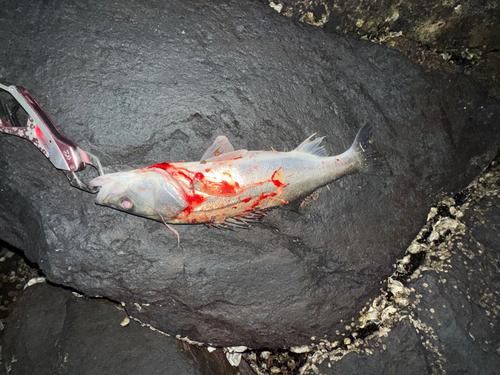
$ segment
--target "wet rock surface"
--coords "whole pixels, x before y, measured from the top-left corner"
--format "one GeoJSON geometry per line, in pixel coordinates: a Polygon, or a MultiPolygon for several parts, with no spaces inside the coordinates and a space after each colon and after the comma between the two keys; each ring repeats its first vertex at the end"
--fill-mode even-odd
{"type": "Polygon", "coordinates": [[[354,0],[270,0],[269,5],[281,14],[294,20],[321,27],[330,32],[385,44],[402,52],[409,58],[428,69],[437,69],[449,72],[460,72],[468,74],[487,85],[490,93],[500,97],[500,44],[499,19],[500,2],[492,0],[473,0],[465,2],[458,0],[445,1],[439,3],[429,0],[416,1],[406,0],[354,0]]]}
{"type": "Polygon", "coordinates": [[[179,347],[176,340],[146,328],[131,320],[125,327],[120,324],[128,318],[126,313],[115,304],[105,300],[77,298],[70,291],[44,284],[40,284],[28,288],[16,304],[13,314],[6,320],[5,329],[0,339],[2,347],[2,363],[0,374],[94,374],[98,373],[115,374],[148,374],[197,375],[202,373],[179,347]]]}
{"type": "MultiPolygon", "coordinates": [[[[37,270],[26,263],[25,259],[20,252],[13,249],[4,243],[0,242],[0,320],[4,320],[9,316],[12,311],[12,308],[27,282],[31,279],[35,278],[39,276],[37,270]]],[[[0,328],[2,325],[0,322],[0,328]]]]}
{"type": "Polygon", "coordinates": [[[124,373],[151,374],[250,375],[255,374],[245,360],[240,360],[239,366],[229,364],[225,351],[221,348],[209,348],[171,337],[146,324],[130,319],[120,304],[101,298],[88,298],[59,286],[46,283],[46,279],[15,249],[5,244],[0,244],[0,270],[2,278],[0,289],[0,374],[67,374],[124,373]]]}
{"type": "Polygon", "coordinates": [[[427,374],[432,373],[428,367],[426,361],[428,353],[422,344],[419,334],[409,320],[403,320],[394,324],[389,336],[388,334],[377,338],[377,343],[366,349],[363,353],[352,352],[348,353],[337,362],[331,361],[325,362],[318,367],[321,374],[343,374],[347,373],[362,374],[398,374],[402,373],[412,375],[427,374]]]}
{"type": "Polygon", "coordinates": [[[300,216],[284,209],[269,212],[264,224],[247,231],[222,231],[200,226],[177,226],[182,244],[162,224],[93,205],[93,196],[70,187],[62,173],[56,171],[32,145],[21,139],[0,135],[0,238],[19,248],[54,282],[65,285],[92,296],[101,295],[125,303],[129,314],[165,332],[220,346],[276,347],[309,343],[311,335],[322,337],[344,327],[343,321],[362,309],[366,301],[378,292],[378,282],[392,273],[392,260],[400,256],[423,224],[429,207],[445,194],[461,190],[493,157],[498,138],[499,105],[465,77],[426,73],[393,50],[366,42],[348,41],[310,28],[293,25],[271,9],[252,3],[230,2],[218,5],[193,2],[124,2],[111,9],[99,2],[34,4],[20,1],[16,8],[4,6],[6,22],[0,23],[0,47],[7,53],[0,70],[9,81],[26,86],[67,136],[100,157],[108,171],[132,169],[164,161],[197,160],[217,135],[226,134],[236,148],[290,150],[313,132],[326,136],[325,146],[332,155],[348,149],[358,128],[368,121],[374,125],[377,146],[393,170],[392,177],[365,175],[350,176],[321,191],[318,201],[308,213],[300,216]]]}
{"type": "MultiPolygon", "coordinates": [[[[361,340],[353,340],[347,345],[337,342],[338,349],[331,351],[316,352],[316,362],[312,352],[309,357],[310,361],[304,373],[339,374],[350,372],[363,374],[374,373],[399,373],[496,374],[500,365],[499,313],[500,303],[499,291],[500,259],[499,234],[500,200],[499,194],[500,178],[500,168],[496,164],[473,184],[466,194],[471,194],[466,204],[460,207],[458,196],[440,206],[441,213],[430,220],[434,229],[427,238],[427,242],[417,240],[414,244],[421,244],[426,255],[419,267],[399,284],[390,280],[388,291],[381,299],[374,301],[370,310],[361,316],[360,322],[376,322],[375,332],[361,340]],[[381,314],[374,314],[373,306],[380,307],[381,314]],[[452,209],[446,213],[446,207],[452,209]]],[[[359,329],[346,330],[343,337],[351,336],[363,331],[359,329]]],[[[416,247],[412,244],[408,250],[414,251],[416,247]]]]}
{"type": "MultiPolygon", "coordinates": [[[[354,318],[334,343],[321,338],[311,338],[311,345],[280,350],[246,351],[238,368],[230,365],[221,349],[203,347],[180,340],[175,340],[132,320],[125,325],[128,319],[120,305],[104,300],[77,297],[67,290],[43,284],[28,288],[7,304],[13,314],[2,321],[6,324],[0,343],[3,355],[0,373],[48,373],[72,373],[77,361],[79,374],[110,368],[110,361],[106,355],[91,355],[96,346],[111,350],[113,361],[124,361],[123,369],[128,370],[132,361],[134,373],[164,373],[164,368],[205,375],[226,374],[342,374],[347,372],[359,374],[442,373],[495,374],[499,364],[498,315],[499,308],[498,287],[499,264],[498,241],[500,168],[495,161],[488,170],[464,191],[432,208],[427,223],[409,248],[406,256],[396,262],[396,271],[386,283],[387,289],[362,312],[358,326],[354,318]],[[162,361],[151,356],[151,345],[162,347],[162,361]],[[69,355],[74,349],[68,341],[78,342],[78,353],[69,355]],[[82,352],[87,360],[79,360],[82,352]],[[138,358],[149,362],[145,366],[138,358]],[[179,362],[186,366],[179,368],[179,362]]],[[[11,275],[37,274],[20,261],[8,262],[10,251],[4,247],[3,271],[11,275]]],[[[19,284],[27,281],[18,276],[19,284]]]]}

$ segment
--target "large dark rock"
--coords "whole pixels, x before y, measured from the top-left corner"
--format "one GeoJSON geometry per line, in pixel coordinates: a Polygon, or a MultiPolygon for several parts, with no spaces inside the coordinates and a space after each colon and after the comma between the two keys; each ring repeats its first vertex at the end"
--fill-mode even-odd
{"type": "Polygon", "coordinates": [[[426,362],[426,357],[428,353],[420,341],[418,333],[409,321],[406,319],[395,324],[389,335],[384,336],[377,340],[377,343],[370,346],[368,351],[354,352],[349,353],[338,362],[330,361],[323,362],[319,367],[321,374],[325,374],[332,375],[349,373],[362,375],[375,374],[387,374],[394,375],[402,373],[410,375],[415,375],[428,374],[432,373],[426,362]]]}
{"type": "Polygon", "coordinates": [[[7,320],[1,339],[2,351],[1,356],[2,364],[0,373],[7,374],[146,374],[196,375],[204,373],[194,365],[190,354],[179,348],[176,340],[144,327],[132,320],[127,326],[120,325],[127,317],[126,312],[117,310],[117,305],[104,300],[77,298],[69,291],[44,284],[33,286],[23,293],[12,314],[7,320]]]}
{"type": "Polygon", "coordinates": [[[198,159],[216,136],[225,133],[236,148],[290,150],[313,132],[326,136],[325,145],[330,154],[341,153],[350,145],[358,128],[367,122],[374,124],[377,146],[393,170],[393,176],[356,175],[344,179],[323,190],[312,210],[301,216],[285,209],[271,211],[265,219],[267,225],[234,232],[195,226],[176,226],[182,240],[179,248],[174,234],[159,223],[94,205],[92,196],[70,187],[64,177],[26,140],[0,135],[0,238],[25,251],[30,259],[37,262],[49,279],[92,295],[102,295],[125,303],[129,313],[164,331],[217,345],[277,346],[301,344],[334,331],[379,290],[378,281],[390,275],[394,258],[402,254],[425,220],[429,206],[445,193],[459,191],[486,165],[498,142],[500,106],[464,77],[426,73],[393,50],[366,42],[348,41],[305,26],[296,26],[261,4],[232,1],[227,3],[126,1],[112,6],[97,1],[45,3],[17,2],[15,7],[3,5],[0,47],[4,53],[0,70],[9,81],[27,86],[67,136],[100,157],[108,171],[131,169],[165,161],[198,159]]]}
{"type": "Polygon", "coordinates": [[[500,259],[499,221],[500,217],[500,199],[492,189],[493,195],[483,197],[467,212],[463,221],[466,226],[464,233],[455,237],[450,245],[450,254],[442,253],[443,259],[449,257],[444,270],[438,271],[433,270],[423,271],[419,277],[405,285],[412,290],[409,307],[402,309],[396,322],[385,337],[377,340],[369,340],[359,353],[350,353],[338,362],[325,361],[319,367],[322,374],[334,374],[356,373],[363,374],[374,373],[395,374],[403,372],[411,374],[433,373],[464,374],[497,374],[500,367],[498,351],[500,344],[499,310],[500,300],[498,291],[500,287],[499,267],[500,259]]]}
{"type": "Polygon", "coordinates": [[[322,0],[279,0],[280,7],[274,8],[282,14],[293,19],[319,26],[323,26],[325,30],[338,34],[364,38],[385,44],[400,51],[417,63],[429,69],[438,69],[449,72],[464,72],[485,84],[491,94],[500,97],[500,33],[499,24],[500,2],[496,1],[470,0],[466,2],[437,2],[430,0],[337,0],[333,3],[322,0]]]}

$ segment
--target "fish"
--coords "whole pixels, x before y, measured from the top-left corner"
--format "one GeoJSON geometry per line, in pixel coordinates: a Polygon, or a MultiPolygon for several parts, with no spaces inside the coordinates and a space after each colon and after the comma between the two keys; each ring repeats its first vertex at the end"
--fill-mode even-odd
{"type": "Polygon", "coordinates": [[[384,170],[386,166],[373,144],[371,124],[366,124],[358,132],[350,148],[341,154],[329,157],[321,143],[324,137],[313,138],[313,134],[293,150],[288,152],[235,150],[226,136],[218,136],[198,162],[165,162],[133,170],[106,174],[92,180],[89,186],[100,187],[95,203],[142,217],[159,221],[172,228],[167,224],[205,224],[210,226],[235,227],[247,226],[261,218],[267,210],[305,199],[319,188],[345,176],[360,172],[375,172],[384,170]]]}

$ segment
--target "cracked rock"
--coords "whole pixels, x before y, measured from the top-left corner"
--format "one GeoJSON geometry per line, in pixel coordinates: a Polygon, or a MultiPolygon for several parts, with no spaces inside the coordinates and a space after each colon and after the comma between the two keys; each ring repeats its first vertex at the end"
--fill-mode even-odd
{"type": "MultiPolygon", "coordinates": [[[[433,242],[427,250],[427,257],[420,268],[410,278],[405,286],[411,292],[408,296],[410,303],[400,307],[391,320],[380,320],[374,334],[366,338],[362,346],[343,352],[339,351],[324,355],[322,363],[311,361],[302,373],[313,373],[315,369],[325,375],[353,372],[358,373],[438,373],[495,374],[500,365],[498,350],[500,346],[498,321],[500,306],[498,275],[500,271],[499,233],[500,201],[498,194],[499,165],[494,162],[491,170],[471,185],[477,190],[465,205],[463,218],[450,235],[441,234],[441,239],[433,242]],[[439,252],[442,256],[436,257],[439,252]]],[[[440,231],[439,225],[434,225],[434,230],[440,231]]],[[[447,221],[441,217],[436,223],[447,221]]]]}
{"type": "Polygon", "coordinates": [[[129,325],[123,327],[120,323],[126,316],[125,311],[117,309],[117,305],[108,301],[96,299],[75,298],[71,292],[57,287],[42,284],[33,286],[24,291],[20,299],[16,304],[12,316],[7,319],[5,331],[1,336],[0,342],[2,346],[1,361],[1,374],[93,374],[97,373],[116,374],[151,374],[155,373],[197,375],[202,373],[189,358],[190,354],[183,354],[175,339],[163,336],[143,327],[138,323],[132,321],[129,325]]]}

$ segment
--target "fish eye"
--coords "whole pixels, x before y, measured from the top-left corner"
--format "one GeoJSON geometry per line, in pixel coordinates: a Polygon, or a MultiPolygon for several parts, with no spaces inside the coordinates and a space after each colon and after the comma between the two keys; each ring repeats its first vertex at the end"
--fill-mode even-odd
{"type": "Polygon", "coordinates": [[[120,205],[123,209],[127,210],[131,210],[133,208],[133,204],[128,198],[124,198],[120,201],[120,205]]]}

